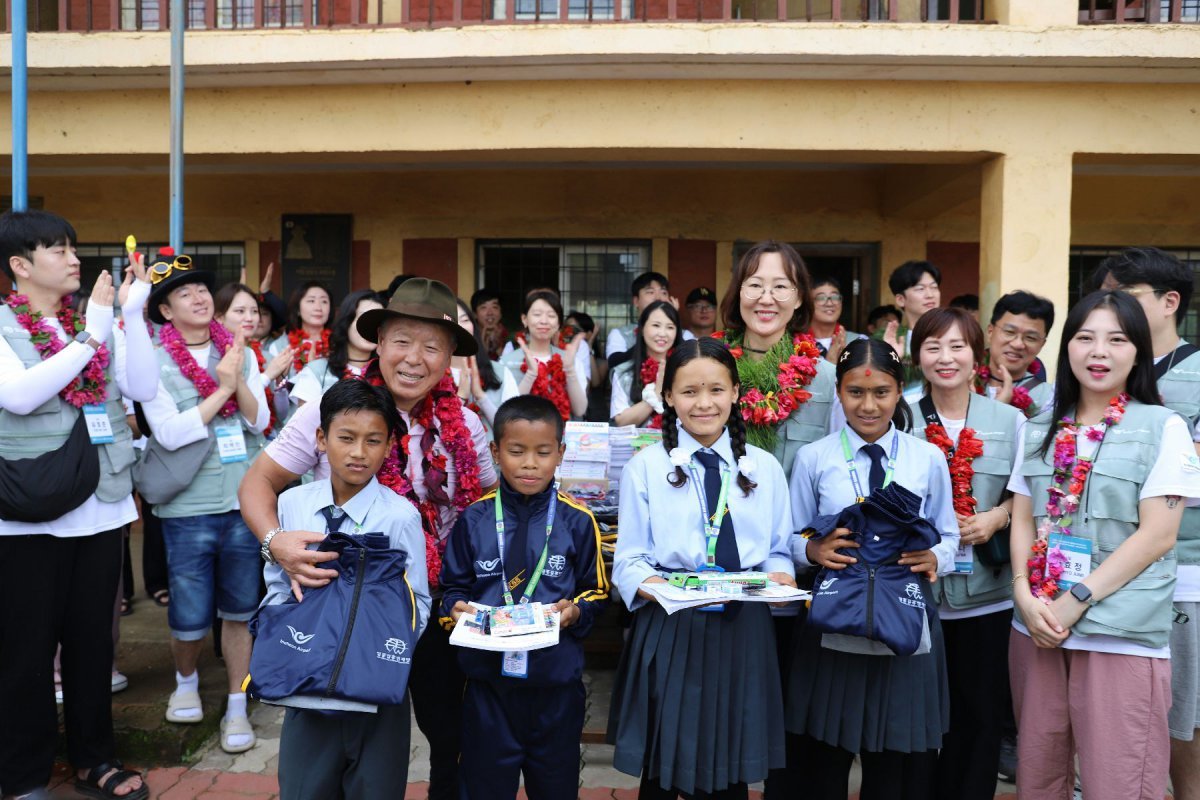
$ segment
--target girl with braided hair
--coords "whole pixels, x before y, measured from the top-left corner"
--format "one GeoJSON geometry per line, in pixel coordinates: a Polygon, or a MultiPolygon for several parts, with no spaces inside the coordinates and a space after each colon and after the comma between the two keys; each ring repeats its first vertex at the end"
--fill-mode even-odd
{"type": "Polygon", "coordinates": [[[747,443],[744,419],[734,411],[739,389],[735,359],[721,342],[709,338],[683,342],[665,362],[663,441],[636,454],[621,473],[619,536],[612,579],[635,616],[614,689],[609,728],[616,769],[642,778],[640,798],[746,798],[748,784],[764,779],[769,769],[784,765],[782,693],[770,612],[764,605],[748,603],[679,611],[668,616],[642,584],[664,581],[667,574],[713,567],[729,571],[762,570],[783,585],[795,586],[789,543],[793,529],[786,480],[781,467],[770,453],[747,443]]]}

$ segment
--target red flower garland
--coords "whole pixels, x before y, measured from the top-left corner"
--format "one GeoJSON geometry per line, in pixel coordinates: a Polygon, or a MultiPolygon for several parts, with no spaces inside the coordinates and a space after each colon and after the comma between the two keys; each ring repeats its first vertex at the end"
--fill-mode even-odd
{"type": "MultiPolygon", "coordinates": [[[[182,375],[192,382],[203,400],[216,392],[218,384],[204,367],[200,366],[190,352],[182,336],[170,321],[160,328],[159,338],[163,348],[179,368],[182,375]]],[[[216,347],[219,356],[224,356],[234,342],[234,337],[228,330],[214,320],[209,323],[209,330],[212,346],[216,347]]],[[[230,417],[239,409],[235,395],[229,398],[219,411],[219,416],[226,418],[230,417]]]]}
{"type": "MultiPolygon", "coordinates": [[[[571,405],[567,388],[566,377],[561,357],[555,352],[547,362],[539,362],[537,375],[529,394],[547,398],[555,405],[564,421],[569,421],[571,413],[571,405]]],[[[528,371],[528,361],[523,361],[521,367],[523,373],[528,371]]]]}
{"type": "MultiPolygon", "coordinates": [[[[659,362],[653,358],[646,358],[640,368],[640,373],[643,387],[654,385],[657,380],[659,369],[659,362]]],[[[650,419],[646,427],[653,429],[661,429],[663,423],[662,414],[656,412],[650,419]]],[[[630,398],[631,402],[635,402],[633,398],[630,398]]]]}
{"type": "MultiPolygon", "coordinates": [[[[263,432],[264,435],[269,435],[274,429],[278,423],[277,415],[274,406],[274,392],[269,382],[263,386],[270,417],[268,426],[263,432]]],[[[261,342],[257,340],[252,339],[247,343],[255,356],[260,374],[264,371],[265,358],[262,352],[261,342]]]]}
{"type": "Polygon", "coordinates": [[[957,514],[969,517],[975,513],[977,501],[972,492],[972,482],[974,473],[972,463],[983,451],[983,444],[976,436],[974,430],[965,426],[959,434],[956,448],[942,425],[934,423],[926,424],[925,439],[939,448],[947,458],[952,485],[953,506],[957,514]]]}
{"type": "Polygon", "coordinates": [[[311,350],[303,345],[309,338],[305,330],[301,328],[296,330],[289,331],[287,335],[289,346],[294,350],[293,363],[293,370],[298,373],[312,359],[326,358],[329,353],[330,330],[326,328],[322,330],[320,341],[314,341],[311,350]]]}
{"type": "MultiPolygon", "coordinates": [[[[109,363],[110,357],[107,345],[102,343],[82,371],[58,393],[61,399],[78,409],[86,405],[103,404],[107,399],[105,369],[109,363]]],[[[13,311],[19,324],[30,334],[32,343],[43,361],[61,351],[66,345],[58,339],[53,329],[45,320],[41,312],[34,312],[30,309],[28,297],[14,292],[8,295],[5,302],[13,311]]],[[[70,295],[63,297],[56,316],[69,339],[86,329],[84,320],[71,306],[70,295]]]]}
{"type": "MultiPolygon", "coordinates": [[[[1029,392],[1026,388],[1013,385],[1012,394],[1009,404],[1023,412],[1028,419],[1038,413],[1039,409],[1033,408],[1033,401],[1029,392]]],[[[978,378],[974,387],[976,394],[986,395],[988,385],[991,379],[990,368],[986,365],[980,365],[975,372],[978,378]]]]}
{"type": "MultiPolygon", "coordinates": [[[[434,452],[435,439],[440,436],[457,469],[457,483],[452,503],[459,513],[481,496],[477,456],[470,430],[464,419],[462,403],[458,395],[452,378],[448,372],[432,391],[420,401],[410,414],[411,423],[421,425],[424,431],[421,437],[422,463],[426,499],[419,498],[407,473],[411,435],[406,433],[398,439],[393,439],[392,448],[377,476],[380,483],[408,499],[418,509],[426,542],[427,571],[431,590],[438,586],[444,545],[439,533],[440,508],[451,502],[445,490],[448,480],[446,454],[434,452]]],[[[373,370],[368,382],[383,385],[377,372],[373,370]]]]}
{"type": "MultiPolygon", "coordinates": [[[[815,341],[810,334],[797,334],[792,338],[793,352],[791,356],[780,361],[777,376],[778,391],[769,390],[764,394],[759,387],[744,387],[739,405],[743,418],[749,426],[770,427],[785,421],[794,411],[810,399],[812,394],[803,388],[811,383],[817,373],[817,364],[822,357],[815,341]]],[[[729,341],[731,354],[738,360],[743,356],[743,348],[729,341]]],[[[712,333],[712,338],[724,340],[726,335],[724,331],[712,333]]]]}

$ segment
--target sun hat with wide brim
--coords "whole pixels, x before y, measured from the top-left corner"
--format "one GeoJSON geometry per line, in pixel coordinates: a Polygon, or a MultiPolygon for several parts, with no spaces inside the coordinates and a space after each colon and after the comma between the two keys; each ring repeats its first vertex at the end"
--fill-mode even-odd
{"type": "Polygon", "coordinates": [[[458,306],[455,296],[448,286],[438,281],[425,278],[415,277],[406,281],[396,289],[385,309],[370,309],[359,317],[356,323],[359,334],[368,341],[377,343],[379,329],[383,323],[392,318],[410,319],[440,326],[450,333],[455,343],[454,356],[472,356],[477,354],[477,344],[473,335],[457,323],[458,306]]]}
{"type": "Polygon", "coordinates": [[[173,252],[160,251],[159,256],[160,260],[150,267],[150,276],[153,287],[147,303],[148,314],[152,322],[161,325],[168,321],[162,316],[159,306],[167,301],[167,297],[178,287],[191,283],[203,283],[211,292],[215,292],[217,278],[213,272],[191,268],[191,260],[185,256],[175,258],[172,263],[160,259],[175,257],[173,252]],[[165,277],[155,282],[155,278],[165,273],[165,277]]]}

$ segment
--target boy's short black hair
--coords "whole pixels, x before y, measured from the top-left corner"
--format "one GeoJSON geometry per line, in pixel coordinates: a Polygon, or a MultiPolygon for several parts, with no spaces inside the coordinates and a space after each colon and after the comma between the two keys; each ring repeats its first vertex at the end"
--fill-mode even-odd
{"type": "Polygon", "coordinates": [[[34,251],[40,246],[48,248],[56,245],[77,244],[77,237],[73,226],[64,218],[51,212],[39,210],[15,211],[11,210],[0,215],[0,257],[3,261],[3,271],[11,281],[16,279],[8,260],[13,256],[20,256],[30,260],[34,251]]]}
{"type": "Polygon", "coordinates": [[[635,278],[631,285],[631,295],[635,297],[645,288],[652,283],[659,283],[665,289],[669,289],[669,281],[666,276],[654,271],[649,271],[641,274],[635,278]]]}
{"type": "Polygon", "coordinates": [[[483,304],[494,300],[499,302],[501,298],[497,292],[486,288],[482,288],[474,292],[470,299],[470,307],[473,312],[477,312],[477,309],[483,304]]]}
{"type": "Polygon", "coordinates": [[[885,316],[894,316],[899,320],[901,316],[900,312],[892,305],[881,305],[872,309],[868,316],[868,325],[874,325],[885,316]]]}
{"type": "Polygon", "coordinates": [[[326,391],[320,402],[320,428],[327,436],[334,418],[340,413],[360,411],[376,412],[383,417],[390,436],[400,434],[403,428],[403,422],[395,406],[395,402],[389,393],[381,387],[374,386],[363,380],[352,378],[344,378],[336,383],[326,391]]]}
{"type": "Polygon", "coordinates": [[[1104,259],[1095,271],[1097,287],[1109,274],[1121,286],[1127,287],[1147,283],[1159,296],[1168,291],[1176,291],[1180,297],[1179,311],[1175,314],[1177,323],[1182,321],[1188,310],[1194,286],[1194,277],[1192,269],[1175,256],[1158,248],[1150,247],[1136,247],[1125,249],[1104,259]]]}
{"type": "Polygon", "coordinates": [[[517,421],[538,422],[554,424],[556,440],[561,444],[563,440],[564,430],[564,421],[556,406],[548,399],[533,395],[519,395],[504,402],[496,412],[493,423],[494,441],[499,445],[503,439],[505,429],[509,423],[517,421]]]}
{"type": "Polygon", "coordinates": [[[996,325],[1004,314],[1023,315],[1035,320],[1043,320],[1047,335],[1052,328],[1055,316],[1054,304],[1047,299],[1023,290],[1016,290],[1003,296],[996,302],[991,315],[990,324],[996,325]]]}
{"type": "Polygon", "coordinates": [[[889,287],[894,295],[900,295],[909,289],[919,284],[923,275],[927,273],[933,277],[934,281],[940,284],[941,280],[941,274],[939,269],[929,261],[917,260],[910,260],[902,264],[893,270],[888,280],[889,287]]]}
{"type": "Polygon", "coordinates": [[[979,297],[975,294],[963,294],[955,297],[949,302],[949,307],[954,308],[959,308],[964,310],[978,312],[979,310],[979,297]]]}
{"type": "Polygon", "coordinates": [[[586,333],[591,333],[595,328],[595,323],[592,317],[585,312],[576,310],[571,312],[567,316],[568,320],[574,319],[576,323],[576,327],[580,330],[586,333]]]}

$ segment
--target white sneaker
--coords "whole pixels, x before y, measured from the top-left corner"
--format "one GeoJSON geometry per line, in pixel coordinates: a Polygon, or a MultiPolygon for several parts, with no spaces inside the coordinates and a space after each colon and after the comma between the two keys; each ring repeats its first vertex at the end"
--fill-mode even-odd
{"type": "Polygon", "coordinates": [[[124,674],[117,670],[113,670],[112,674],[111,691],[114,694],[122,691],[128,688],[129,684],[129,680],[124,674]]]}

